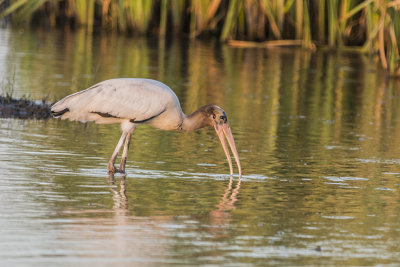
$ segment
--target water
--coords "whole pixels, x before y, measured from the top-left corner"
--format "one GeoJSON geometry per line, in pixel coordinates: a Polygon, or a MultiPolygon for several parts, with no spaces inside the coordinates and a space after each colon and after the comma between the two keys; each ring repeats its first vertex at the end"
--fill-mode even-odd
{"type": "Polygon", "coordinates": [[[398,81],[386,80],[373,58],[350,53],[310,52],[293,49],[239,49],[202,41],[190,42],[179,40],[164,42],[102,35],[87,36],[82,32],[11,31],[3,28],[0,32],[0,72],[3,88],[17,97],[26,96],[38,100],[45,98],[52,101],[106,79],[116,77],[144,77],[160,80],[175,90],[187,114],[203,104],[214,103],[224,108],[228,115],[243,166],[243,178],[229,178],[229,168],[213,128],[186,134],[159,131],[146,126],[138,128],[134,135],[127,163],[127,176],[108,177],[105,167],[121,133],[117,125],[97,125],[55,120],[42,121],[10,119],[0,119],[0,167],[2,171],[0,189],[0,266],[70,266],[74,265],[97,266],[223,265],[227,266],[270,265],[342,265],[400,265],[399,181],[400,177],[400,92],[398,81]]]}

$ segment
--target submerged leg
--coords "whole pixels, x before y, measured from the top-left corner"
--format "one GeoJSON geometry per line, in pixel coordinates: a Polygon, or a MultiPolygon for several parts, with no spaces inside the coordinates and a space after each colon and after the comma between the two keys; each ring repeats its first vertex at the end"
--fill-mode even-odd
{"type": "Polygon", "coordinates": [[[122,155],[120,167],[120,172],[125,172],[125,168],[127,157],[128,152],[131,139],[131,137],[133,133],[134,129],[133,129],[131,130],[130,130],[128,134],[127,134],[125,139],[125,143],[122,155]]]}
{"type": "Polygon", "coordinates": [[[124,141],[128,134],[128,132],[124,131],[123,131],[120,139],[109,161],[107,169],[110,170],[108,171],[114,173],[117,171],[114,165],[115,161],[122,146],[124,141]]]}

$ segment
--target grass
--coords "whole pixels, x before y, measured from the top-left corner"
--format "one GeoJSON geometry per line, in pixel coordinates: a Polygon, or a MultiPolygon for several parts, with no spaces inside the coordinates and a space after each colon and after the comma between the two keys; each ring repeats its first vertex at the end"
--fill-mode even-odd
{"type": "Polygon", "coordinates": [[[13,96],[14,92],[15,74],[9,79],[0,83],[0,88],[1,92],[0,97],[0,118],[9,118],[32,119],[47,119],[51,117],[50,108],[51,104],[47,100],[47,98],[43,98],[41,102],[29,100],[27,97],[17,98],[13,96]]]}
{"type": "Polygon", "coordinates": [[[1,17],[10,17],[14,25],[44,24],[50,27],[62,26],[77,27],[84,26],[90,33],[95,29],[139,35],[158,35],[161,39],[173,34],[186,35],[193,38],[214,36],[223,42],[231,40],[252,41],[291,40],[300,40],[303,47],[309,49],[325,45],[331,49],[348,49],[348,47],[357,47],[359,51],[378,55],[384,69],[392,76],[400,76],[399,56],[400,20],[399,12],[400,8],[400,0],[85,0],[0,0],[3,11],[1,17]]]}

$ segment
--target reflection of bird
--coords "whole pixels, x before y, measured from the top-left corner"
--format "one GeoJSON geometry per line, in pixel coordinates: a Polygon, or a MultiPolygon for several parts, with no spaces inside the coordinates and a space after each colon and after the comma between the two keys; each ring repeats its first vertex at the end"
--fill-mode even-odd
{"type": "Polygon", "coordinates": [[[101,124],[120,123],[122,132],[121,137],[110,159],[107,167],[110,172],[124,172],[131,135],[136,127],[141,124],[147,124],[163,130],[173,130],[183,132],[199,129],[208,126],[214,126],[228,160],[231,175],[233,175],[232,163],[224,136],[225,134],[236,161],[241,176],[241,168],[239,158],[226,114],[220,107],[213,105],[207,105],[187,116],[183,113],[178,99],[174,92],[167,85],[154,80],[133,78],[109,79],[87,89],[68,96],[54,104],[51,108],[52,115],[64,119],[77,120],[82,122],[93,121],[101,124]],[[114,166],[115,160],[124,142],[125,142],[119,171],[114,166]]]}
{"type": "Polygon", "coordinates": [[[123,174],[120,179],[120,192],[119,192],[113,188],[115,181],[114,177],[114,173],[110,172],[108,178],[110,186],[111,186],[110,189],[113,194],[114,205],[114,209],[120,213],[124,213],[127,209],[128,204],[128,200],[126,194],[126,174],[123,174]]]}
{"type": "Polygon", "coordinates": [[[241,183],[241,179],[240,176],[237,182],[236,186],[232,191],[233,185],[233,181],[232,176],[231,176],[227,187],[222,198],[222,199],[217,206],[217,209],[212,211],[210,214],[210,218],[212,219],[212,224],[216,226],[219,226],[227,223],[230,221],[230,217],[231,215],[230,211],[235,208],[235,204],[237,200],[237,195],[238,195],[241,183]]]}

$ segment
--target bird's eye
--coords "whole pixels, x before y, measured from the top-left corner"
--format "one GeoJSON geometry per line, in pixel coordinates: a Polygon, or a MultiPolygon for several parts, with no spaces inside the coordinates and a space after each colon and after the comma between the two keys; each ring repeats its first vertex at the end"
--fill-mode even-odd
{"type": "Polygon", "coordinates": [[[220,118],[222,120],[226,119],[225,118],[225,116],[221,115],[220,118]]]}

